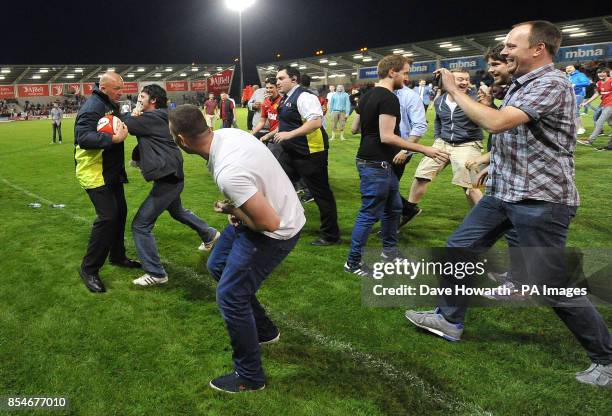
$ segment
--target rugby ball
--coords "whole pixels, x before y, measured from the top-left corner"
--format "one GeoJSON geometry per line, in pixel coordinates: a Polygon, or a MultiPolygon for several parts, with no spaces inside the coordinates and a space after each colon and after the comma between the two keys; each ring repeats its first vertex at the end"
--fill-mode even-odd
{"type": "Polygon", "coordinates": [[[119,130],[121,126],[121,121],[119,118],[112,115],[107,115],[98,120],[97,126],[97,131],[103,133],[107,133],[112,135],[116,134],[119,130]]]}

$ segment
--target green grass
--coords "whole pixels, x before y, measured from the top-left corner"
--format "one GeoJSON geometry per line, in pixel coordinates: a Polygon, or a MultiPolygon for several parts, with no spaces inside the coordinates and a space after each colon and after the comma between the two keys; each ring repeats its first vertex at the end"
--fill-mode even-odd
{"type": "MultiPolygon", "coordinates": [[[[589,366],[587,356],[554,314],[548,309],[473,309],[469,314],[463,343],[449,343],[422,333],[406,323],[402,309],[370,309],[361,307],[360,282],[341,270],[348,252],[351,229],[361,201],[354,159],[359,139],[349,134],[347,142],[332,141],[329,171],[338,206],[344,244],[323,249],[309,246],[319,226],[317,207],[313,203],[306,206],[308,222],[298,247],[261,288],[259,297],[282,329],[282,342],[264,348],[263,356],[269,387],[260,393],[229,396],[208,389],[208,380],[231,370],[231,347],[215,302],[214,285],[204,266],[206,256],[197,253],[198,235],[163,214],[154,231],[171,279],[167,286],[139,290],[130,283],[139,273],[106,265],[100,273],[110,292],[93,296],[84,287],[77,274],[95,211],[74,177],[71,119],[64,122],[64,145],[49,145],[50,123],[45,121],[0,124],[0,349],[0,395],[48,395],[69,397],[71,415],[384,415],[475,414],[480,408],[498,415],[566,415],[609,414],[612,408],[612,393],[577,384],[572,374],[589,366]],[[38,200],[26,192],[66,205],[66,209],[29,209],[26,204],[38,200]]],[[[609,184],[612,173],[610,154],[579,146],[576,154],[577,180],[583,204],[570,230],[569,245],[584,247],[609,247],[612,239],[609,184]]],[[[450,185],[450,169],[432,184],[421,206],[425,210],[401,235],[402,246],[441,247],[469,209],[460,190],[450,185]]],[[[222,198],[200,158],[185,156],[186,185],[182,203],[219,229],[225,225],[225,217],[212,212],[212,201],[222,198]]],[[[129,208],[128,225],[150,188],[137,171],[128,167],[130,182],[125,188],[129,208]]],[[[407,167],[401,190],[406,194],[419,157],[407,167]]],[[[129,255],[135,256],[130,231],[125,232],[129,255]]],[[[612,324],[612,310],[601,309],[608,323],[612,324]]],[[[130,155],[135,139],[128,138],[125,155],[130,155]]],[[[245,127],[245,113],[239,112],[239,125],[245,127]]],[[[593,127],[589,117],[584,117],[588,129],[593,127]]],[[[430,133],[423,143],[432,143],[430,133]]]]}

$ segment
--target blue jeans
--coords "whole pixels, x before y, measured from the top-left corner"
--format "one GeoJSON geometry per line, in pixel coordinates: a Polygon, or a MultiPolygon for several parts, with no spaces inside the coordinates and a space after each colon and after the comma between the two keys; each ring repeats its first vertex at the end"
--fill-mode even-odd
{"type": "Polygon", "coordinates": [[[181,180],[169,179],[161,179],[155,181],[149,194],[140,207],[132,223],[132,233],[136,249],[144,271],[155,277],[163,277],[167,274],[161,263],[155,239],[152,232],[158,217],[167,210],[172,218],[188,226],[197,232],[203,242],[207,242],[213,239],[217,231],[190,211],[182,207],[180,196],[185,183],[181,180]]]}
{"type": "Polygon", "coordinates": [[[352,234],[351,248],[348,258],[348,264],[357,264],[361,262],[362,252],[365,247],[373,225],[380,219],[383,244],[383,251],[391,253],[395,251],[397,246],[397,231],[402,210],[402,203],[399,191],[399,180],[390,164],[386,162],[370,162],[364,163],[357,160],[357,167],[360,177],[360,188],[362,204],[356,219],[352,234]]]}
{"type": "MultiPolygon", "coordinates": [[[[548,283],[565,274],[564,265],[564,252],[569,225],[576,212],[576,207],[543,201],[525,200],[515,203],[506,202],[491,196],[485,196],[468,214],[461,225],[448,239],[447,244],[454,261],[460,261],[457,256],[485,251],[490,247],[507,231],[512,227],[516,233],[519,247],[526,247],[521,256],[522,268],[526,270],[530,276],[540,277],[539,283],[548,283]]],[[[580,296],[564,302],[563,306],[553,306],[554,311],[582,345],[593,362],[603,364],[612,363],[612,337],[603,319],[586,296],[580,296]]],[[[440,311],[447,320],[457,323],[463,323],[467,309],[468,300],[450,296],[440,298],[440,311]]],[[[445,278],[443,284],[450,284],[449,279],[445,278]]],[[[472,279],[465,279],[466,284],[472,279]]]]}
{"type": "Polygon", "coordinates": [[[223,231],[208,260],[207,267],[213,278],[218,281],[216,293],[218,305],[228,330],[233,350],[234,369],[240,376],[258,383],[265,382],[265,375],[261,365],[259,338],[271,338],[279,331],[266,314],[264,309],[256,298],[256,293],[263,282],[294,248],[299,238],[299,233],[287,240],[277,240],[243,226],[235,227],[229,224],[223,231]]]}

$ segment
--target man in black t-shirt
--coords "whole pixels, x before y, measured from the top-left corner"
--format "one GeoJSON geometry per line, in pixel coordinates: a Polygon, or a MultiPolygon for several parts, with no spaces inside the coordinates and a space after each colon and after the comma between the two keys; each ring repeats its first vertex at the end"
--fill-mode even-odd
{"type": "Polygon", "coordinates": [[[352,126],[353,133],[361,132],[361,140],[356,160],[360,178],[360,189],[362,196],[362,205],[359,211],[352,234],[351,248],[344,271],[366,277],[368,272],[362,261],[362,253],[373,225],[380,219],[383,243],[382,258],[391,260],[397,257],[397,231],[402,208],[402,204],[399,193],[399,181],[392,167],[393,159],[400,149],[418,152],[442,162],[447,162],[449,154],[443,151],[401,139],[399,126],[401,117],[399,100],[393,91],[402,88],[404,80],[409,72],[409,62],[404,56],[390,55],[383,58],[378,64],[379,83],[359,100],[352,126]]]}

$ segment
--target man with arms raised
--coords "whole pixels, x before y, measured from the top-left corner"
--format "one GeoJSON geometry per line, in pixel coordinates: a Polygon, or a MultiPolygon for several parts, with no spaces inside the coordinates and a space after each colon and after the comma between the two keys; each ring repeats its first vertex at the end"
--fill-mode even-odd
{"type": "Polygon", "coordinates": [[[208,168],[220,190],[231,202],[217,202],[214,209],[227,215],[230,223],[223,231],[208,261],[208,269],[217,282],[217,301],[228,330],[233,350],[234,372],[217,378],[209,382],[212,388],[226,392],[235,393],[250,390],[262,390],[265,386],[265,375],[261,365],[260,344],[278,341],[280,332],[268,317],[255,295],[262,283],[293,249],[297,243],[300,231],[306,221],[302,207],[290,181],[275,158],[265,145],[248,133],[237,129],[221,129],[213,132],[208,128],[200,111],[195,106],[183,105],[170,113],[170,129],[178,145],[188,153],[199,155],[208,161],[208,168]]]}

